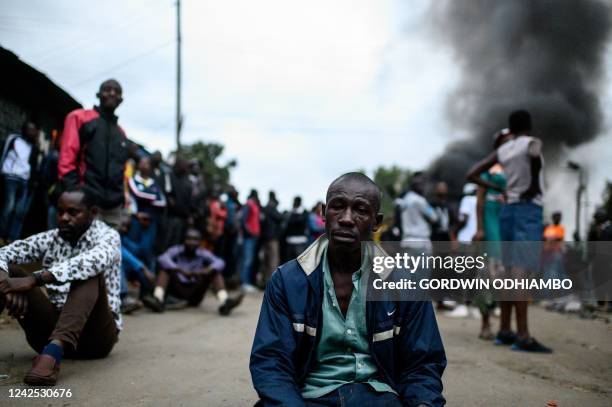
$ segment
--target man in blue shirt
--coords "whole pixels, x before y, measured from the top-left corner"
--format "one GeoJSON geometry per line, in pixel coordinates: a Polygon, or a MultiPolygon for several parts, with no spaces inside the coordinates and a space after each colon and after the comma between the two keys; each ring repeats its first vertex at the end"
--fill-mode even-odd
{"type": "Polygon", "coordinates": [[[379,187],[371,180],[361,173],[348,173],[333,181],[326,194],[325,233],[297,258],[281,266],[273,275],[266,289],[252,351],[250,365],[252,379],[262,405],[317,406],[325,405],[444,406],[441,377],[446,365],[446,357],[430,302],[366,301],[372,274],[371,257],[385,255],[378,246],[369,244],[365,254],[361,244],[372,240],[372,236],[383,220],[379,212],[381,195],[379,187]]]}

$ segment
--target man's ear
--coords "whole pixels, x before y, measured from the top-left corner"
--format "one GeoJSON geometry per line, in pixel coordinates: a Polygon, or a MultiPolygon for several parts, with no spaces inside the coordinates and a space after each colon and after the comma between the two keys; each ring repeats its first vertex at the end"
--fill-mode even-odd
{"type": "Polygon", "coordinates": [[[96,98],[99,99],[100,99],[100,92],[97,92],[96,94],[96,98]]]}
{"type": "Polygon", "coordinates": [[[96,206],[92,206],[90,209],[90,214],[91,214],[93,218],[97,217],[97,216],[99,212],[99,208],[96,206]]]}
{"type": "Polygon", "coordinates": [[[119,96],[117,104],[117,108],[123,101],[123,97],[121,96],[119,96]]]}
{"type": "Polygon", "coordinates": [[[384,216],[383,213],[377,213],[375,218],[375,222],[373,226],[373,232],[375,232],[381,227],[383,220],[384,216]]]}

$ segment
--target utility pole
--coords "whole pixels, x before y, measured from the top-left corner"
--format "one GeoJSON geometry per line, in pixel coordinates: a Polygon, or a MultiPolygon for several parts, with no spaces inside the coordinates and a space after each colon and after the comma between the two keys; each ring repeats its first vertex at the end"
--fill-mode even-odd
{"type": "Polygon", "coordinates": [[[568,161],[567,166],[572,170],[577,172],[578,176],[578,186],[576,192],[576,201],[575,224],[575,231],[573,236],[575,241],[580,241],[581,237],[581,211],[582,197],[584,192],[586,188],[586,176],[584,168],[579,164],[572,161],[568,161]]]}
{"type": "Polygon", "coordinates": [[[180,153],[181,147],[181,143],[180,139],[182,126],[181,97],[181,0],[176,0],[177,34],[177,50],[176,73],[176,120],[176,147],[177,157],[180,153]]]}

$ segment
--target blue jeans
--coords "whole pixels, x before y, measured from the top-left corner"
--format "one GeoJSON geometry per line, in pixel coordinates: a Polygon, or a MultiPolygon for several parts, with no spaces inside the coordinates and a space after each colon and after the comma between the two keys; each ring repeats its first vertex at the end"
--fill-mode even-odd
{"type": "Polygon", "coordinates": [[[531,202],[518,202],[520,203],[507,204],[502,207],[500,215],[500,225],[502,242],[502,259],[505,267],[509,269],[515,267],[533,272],[538,271],[540,267],[541,243],[543,232],[542,207],[531,202]]]}
{"type": "Polygon", "coordinates": [[[0,221],[0,237],[14,241],[20,237],[22,227],[25,216],[27,214],[30,204],[30,197],[28,185],[28,181],[17,178],[9,177],[5,177],[4,182],[4,205],[0,221]]]}
{"type": "Polygon", "coordinates": [[[305,399],[305,405],[309,407],[328,406],[350,407],[355,406],[368,406],[401,407],[402,404],[398,396],[393,393],[387,392],[376,392],[370,385],[362,383],[346,384],[331,392],[325,395],[315,399],[305,399]]]}
{"type": "Polygon", "coordinates": [[[240,279],[242,284],[254,284],[254,278],[253,265],[256,253],[258,238],[256,237],[245,237],[244,239],[242,251],[242,266],[240,274],[240,279]]]}
{"type": "Polygon", "coordinates": [[[130,227],[127,237],[134,244],[130,246],[128,241],[126,243],[130,251],[145,263],[145,264],[151,271],[155,271],[155,263],[156,257],[154,252],[154,248],[157,232],[157,223],[156,219],[152,219],[148,227],[143,227],[135,216],[132,216],[130,227]]]}
{"type": "Polygon", "coordinates": [[[121,278],[120,294],[123,298],[128,292],[128,280],[137,280],[140,284],[140,296],[141,298],[151,292],[153,288],[142,270],[143,264],[135,255],[126,248],[122,246],[121,251],[122,255],[121,278]]]}

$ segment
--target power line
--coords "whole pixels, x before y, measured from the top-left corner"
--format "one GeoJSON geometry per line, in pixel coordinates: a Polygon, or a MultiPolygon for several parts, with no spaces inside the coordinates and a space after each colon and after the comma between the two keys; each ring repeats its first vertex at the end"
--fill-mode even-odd
{"type": "Polygon", "coordinates": [[[159,50],[168,46],[174,42],[174,40],[171,40],[140,53],[133,56],[118,63],[110,68],[99,72],[85,79],[70,85],[72,87],[77,87],[90,82],[94,80],[99,79],[101,76],[109,74],[114,72],[118,69],[123,67],[141,58],[149,55],[159,50]]]}
{"type": "Polygon", "coordinates": [[[108,32],[122,30],[126,28],[130,28],[140,27],[147,18],[152,16],[153,12],[163,7],[166,7],[171,4],[163,2],[158,4],[154,7],[150,7],[146,9],[146,13],[141,13],[142,7],[135,13],[130,14],[123,18],[117,23],[103,28],[102,33],[96,32],[92,35],[86,36],[81,36],[71,39],[66,43],[62,45],[49,47],[33,54],[32,58],[41,57],[43,63],[50,59],[54,59],[62,55],[66,56],[68,51],[71,53],[83,48],[92,43],[102,40],[108,36],[108,32]],[[137,22],[139,24],[133,24],[137,22]]]}

